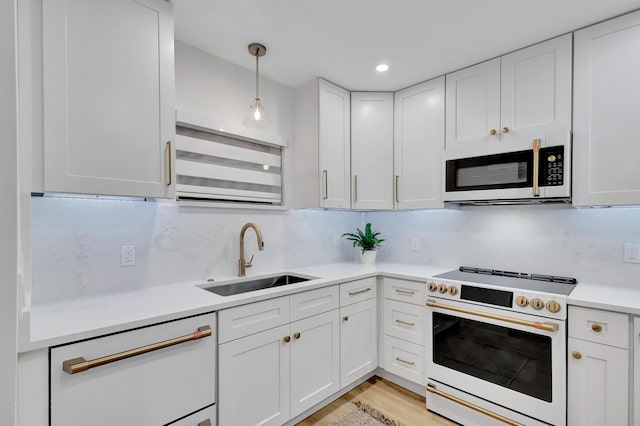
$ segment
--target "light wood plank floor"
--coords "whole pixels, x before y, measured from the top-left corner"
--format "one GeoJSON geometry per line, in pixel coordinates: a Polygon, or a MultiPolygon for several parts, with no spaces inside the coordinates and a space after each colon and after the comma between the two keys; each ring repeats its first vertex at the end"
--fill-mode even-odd
{"type": "Polygon", "coordinates": [[[372,406],[387,416],[408,426],[453,426],[458,425],[425,409],[425,398],[411,392],[379,377],[373,377],[302,421],[295,426],[328,425],[355,408],[351,401],[359,400],[372,406]]]}

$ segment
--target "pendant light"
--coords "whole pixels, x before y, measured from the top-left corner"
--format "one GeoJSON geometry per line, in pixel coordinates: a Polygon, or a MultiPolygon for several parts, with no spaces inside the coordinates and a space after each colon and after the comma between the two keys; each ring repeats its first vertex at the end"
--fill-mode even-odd
{"type": "Polygon", "coordinates": [[[248,52],[256,58],[256,94],[249,107],[250,111],[247,117],[244,121],[244,126],[255,128],[266,128],[271,126],[271,122],[259,97],[259,57],[266,55],[266,47],[259,43],[252,43],[248,45],[248,52]]]}

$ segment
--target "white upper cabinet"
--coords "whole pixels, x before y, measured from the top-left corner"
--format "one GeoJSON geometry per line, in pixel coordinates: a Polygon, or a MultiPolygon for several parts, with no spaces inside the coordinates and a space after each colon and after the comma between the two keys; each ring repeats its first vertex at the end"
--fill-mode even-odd
{"type": "Polygon", "coordinates": [[[443,208],[442,195],[442,155],[444,147],[444,116],[445,110],[444,101],[445,83],[443,76],[394,93],[394,168],[395,180],[394,191],[395,195],[394,204],[397,209],[443,208]]]}
{"type": "Polygon", "coordinates": [[[574,81],[574,170],[573,206],[608,205],[640,205],[640,182],[637,172],[640,167],[640,144],[637,139],[640,132],[640,32],[640,12],[636,12],[575,32],[574,81]]]}
{"type": "Polygon", "coordinates": [[[351,208],[350,177],[351,173],[350,100],[350,93],[343,89],[324,80],[318,79],[318,102],[319,106],[318,115],[319,162],[321,207],[330,208],[351,208]]]}
{"type": "Polygon", "coordinates": [[[353,209],[393,209],[393,123],[394,97],[393,93],[363,92],[352,92],[351,97],[351,149],[352,161],[353,209]]]}
{"type": "Polygon", "coordinates": [[[175,131],[174,100],[173,16],[170,3],[160,0],[67,0],[61,1],[43,0],[44,188],[46,192],[55,192],[146,197],[173,197],[175,192],[171,167],[173,152],[171,145],[175,131]]]}
{"type": "Polygon", "coordinates": [[[570,142],[571,120],[571,53],[572,35],[568,34],[459,71],[446,76],[446,158],[470,157],[532,148],[532,139],[541,138],[544,146],[566,145],[570,142]]]}

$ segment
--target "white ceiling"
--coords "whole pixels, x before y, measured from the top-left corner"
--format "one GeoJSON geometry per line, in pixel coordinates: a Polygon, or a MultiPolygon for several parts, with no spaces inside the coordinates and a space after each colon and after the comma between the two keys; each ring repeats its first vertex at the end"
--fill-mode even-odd
{"type": "Polygon", "coordinates": [[[260,74],[291,87],[297,87],[318,76],[326,78],[350,90],[396,90],[567,32],[640,7],[640,0],[351,0],[173,0],[176,38],[249,70],[255,70],[255,59],[246,51],[249,42],[259,42],[267,46],[267,55],[260,59],[260,74]],[[375,66],[383,61],[391,67],[386,73],[375,72],[375,66]]]}

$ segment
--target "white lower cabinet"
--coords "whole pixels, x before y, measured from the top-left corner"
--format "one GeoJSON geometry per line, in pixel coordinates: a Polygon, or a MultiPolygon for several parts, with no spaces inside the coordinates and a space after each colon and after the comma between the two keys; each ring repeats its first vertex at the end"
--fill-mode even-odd
{"type": "MultiPolygon", "coordinates": [[[[56,347],[50,349],[50,426],[92,425],[97,426],[127,425],[154,426],[168,424],[207,407],[212,407],[215,402],[215,328],[215,314],[207,314],[56,347]],[[140,353],[133,356],[124,356],[123,352],[133,350],[140,353]],[[174,338],[181,338],[177,344],[174,338]]],[[[208,419],[215,424],[214,408],[203,419],[189,423],[182,419],[180,425],[197,424],[208,419]]]]}
{"type": "Polygon", "coordinates": [[[341,325],[340,340],[340,383],[343,388],[354,382],[377,368],[377,302],[376,297],[340,308],[341,325]]]}
{"type": "Polygon", "coordinates": [[[568,369],[568,426],[585,426],[620,425],[629,424],[629,377],[628,324],[629,320],[627,315],[583,308],[569,307],[568,369]],[[625,317],[627,321],[620,321],[625,317]]]}

